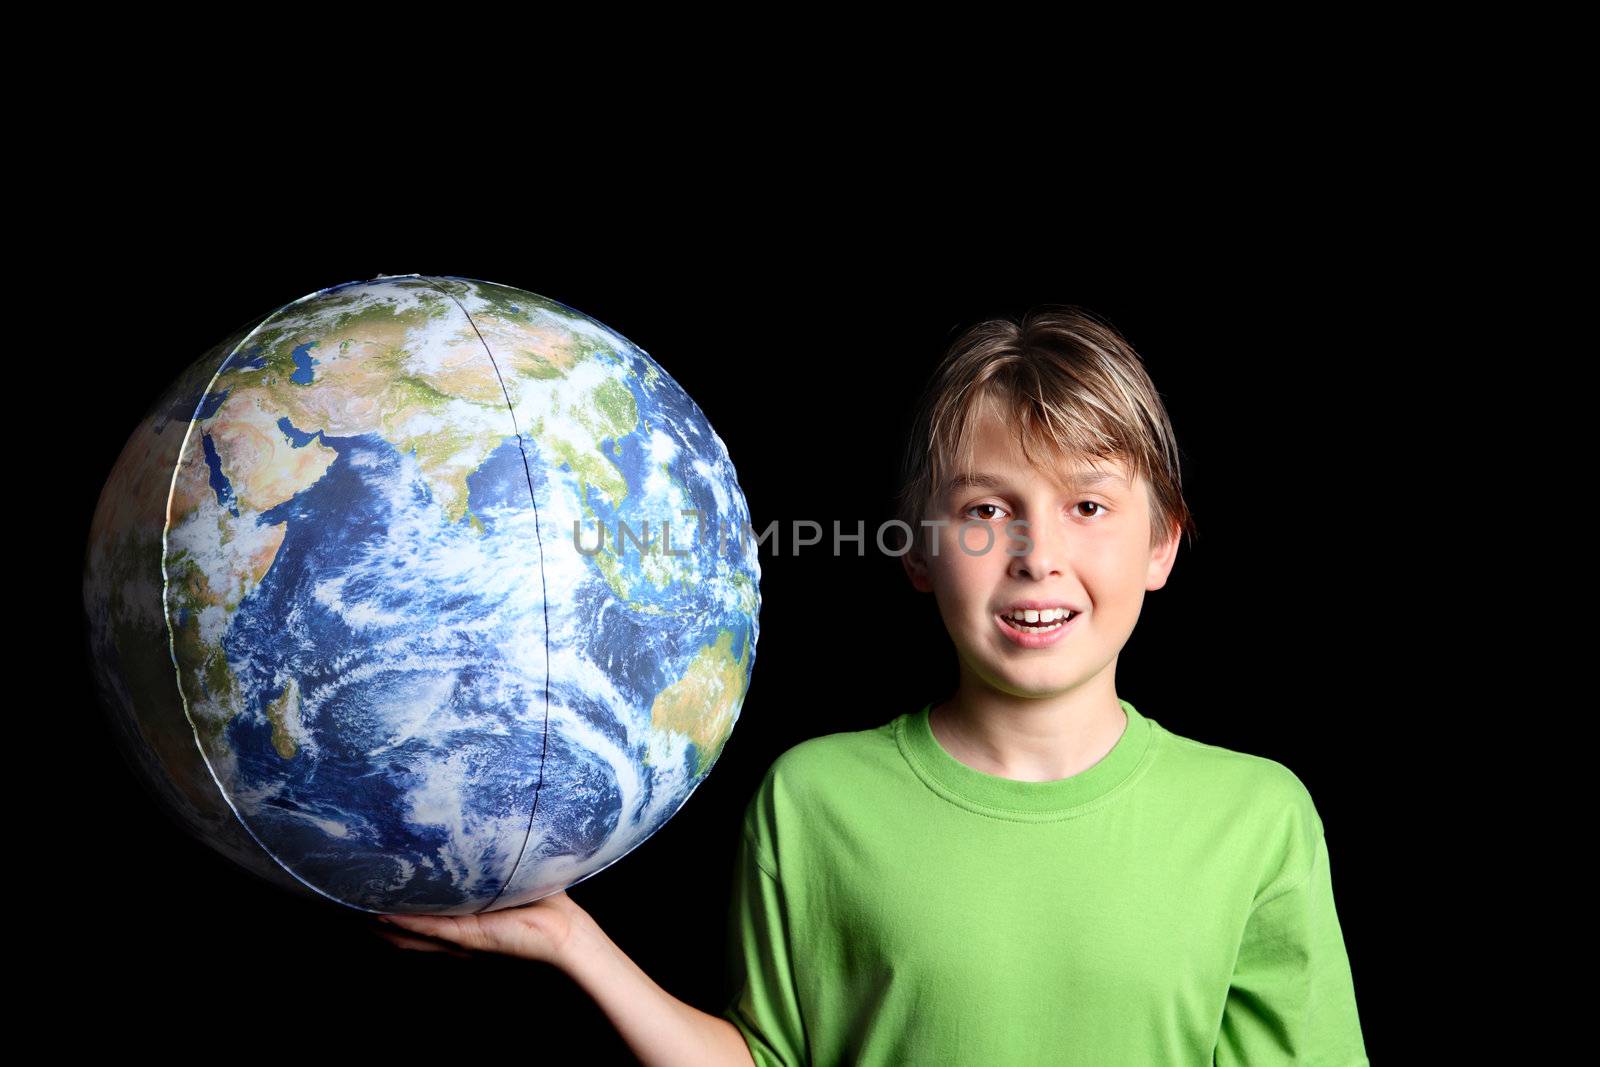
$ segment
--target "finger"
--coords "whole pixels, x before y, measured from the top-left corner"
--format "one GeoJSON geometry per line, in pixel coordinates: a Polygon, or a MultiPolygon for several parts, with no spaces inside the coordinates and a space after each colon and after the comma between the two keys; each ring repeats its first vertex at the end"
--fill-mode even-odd
{"type": "MultiPolygon", "coordinates": [[[[394,922],[392,916],[383,916],[371,924],[375,933],[397,947],[421,951],[443,952],[463,958],[471,958],[472,953],[452,937],[431,935],[418,930],[412,931],[410,920],[434,918],[423,916],[404,916],[408,921],[406,925],[394,922]],[[402,926],[397,931],[396,926],[402,926]]],[[[415,925],[427,925],[426,921],[415,925]]],[[[450,933],[457,933],[453,928],[450,933]]]]}
{"type": "Polygon", "coordinates": [[[402,934],[383,931],[379,934],[396,948],[405,950],[442,953],[466,959],[472,958],[472,953],[454,944],[424,937],[413,937],[402,934]]]}
{"type": "Polygon", "coordinates": [[[423,937],[385,930],[378,930],[378,936],[393,946],[399,949],[429,952],[442,952],[451,950],[444,943],[423,937]]]}
{"type": "Polygon", "coordinates": [[[488,947],[481,930],[473,921],[464,922],[460,917],[406,914],[401,915],[382,915],[379,920],[387,925],[395,926],[414,934],[437,939],[465,949],[478,949],[488,947]]]}
{"type": "Polygon", "coordinates": [[[450,934],[459,928],[451,917],[423,915],[398,914],[380,916],[379,922],[399,927],[404,930],[433,937],[444,937],[448,939],[450,934]]]}

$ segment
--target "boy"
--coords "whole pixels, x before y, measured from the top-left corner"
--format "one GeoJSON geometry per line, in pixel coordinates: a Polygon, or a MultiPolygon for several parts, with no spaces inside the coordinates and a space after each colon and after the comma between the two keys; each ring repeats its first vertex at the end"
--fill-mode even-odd
{"type": "Polygon", "coordinates": [[[686,1064],[1367,1064],[1351,976],[1334,904],[1322,823],[1304,784],[1282,764],[1175,736],[1115,694],[1115,667],[1148,592],[1164,586],[1182,533],[1194,530],[1181,490],[1178,450],[1164,406],[1136,354],[1112,327],[1077,308],[1040,307],[1019,323],[994,319],[959,337],[929,383],[907,451],[898,516],[918,538],[901,560],[916,590],[932,593],[960,660],[956,693],[876,728],[810,739],[776,759],[745,811],[730,929],[736,996],[720,1017],[698,1012],[654,985],[563,892],[514,910],[461,918],[393,917],[398,924],[466,946],[543,958],[567,970],[600,1004],[645,1064],[686,1064]]]}

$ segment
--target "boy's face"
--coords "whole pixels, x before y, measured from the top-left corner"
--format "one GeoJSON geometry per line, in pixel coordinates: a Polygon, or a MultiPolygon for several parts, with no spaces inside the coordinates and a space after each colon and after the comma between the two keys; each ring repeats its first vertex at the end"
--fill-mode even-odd
{"type": "MultiPolygon", "coordinates": [[[[962,663],[962,681],[1018,697],[1049,697],[1075,690],[1114,685],[1116,659],[1139,617],[1145,591],[1162,588],[1174,562],[1179,530],[1152,549],[1148,488],[1119,461],[1061,465],[1046,473],[1029,464],[1016,440],[1016,429],[1002,421],[991,408],[976,428],[971,471],[993,483],[959,485],[934,500],[928,519],[947,523],[928,530],[936,542],[901,556],[915,588],[933,593],[962,663]],[[1019,601],[1068,606],[1077,613],[1053,630],[1022,630],[1005,620],[1019,601]]],[[[1029,444],[1036,459],[1048,454],[1047,443],[1029,444]]]]}

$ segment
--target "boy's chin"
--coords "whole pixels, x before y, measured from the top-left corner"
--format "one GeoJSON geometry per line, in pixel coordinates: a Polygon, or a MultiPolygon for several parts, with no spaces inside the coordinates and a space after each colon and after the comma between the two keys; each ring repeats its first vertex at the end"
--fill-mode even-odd
{"type": "Polygon", "coordinates": [[[1018,672],[1006,674],[990,679],[987,686],[994,694],[1019,699],[1044,700],[1068,695],[1084,683],[1083,679],[1057,671],[1053,672],[1018,672]]]}
{"type": "Polygon", "coordinates": [[[973,657],[966,657],[966,675],[969,683],[995,695],[1021,699],[1046,699],[1066,695],[1087,684],[1091,679],[1067,662],[1071,656],[1052,656],[1046,662],[1047,650],[987,649],[986,654],[975,662],[973,657]],[[1036,660],[1032,663],[1014,662],[1030,655],[1036,660]]]}

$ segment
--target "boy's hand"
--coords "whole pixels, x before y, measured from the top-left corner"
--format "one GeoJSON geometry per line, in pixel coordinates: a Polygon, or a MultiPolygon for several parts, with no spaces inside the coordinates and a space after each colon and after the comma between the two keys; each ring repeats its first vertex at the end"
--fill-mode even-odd
{"type": "Polygon", "coordinates": [[[469,954],[458,949],[498,953],[543,962],[558,963],[575,925],[589,917],[563,890],[524,906],[485,913],[459,916],[385,915],[380,917],[379,933],[398,948],[425,951],[443,951],[462,956],[469,954]],[[407,936],[402,930],[421,937],[407,936]]]}

